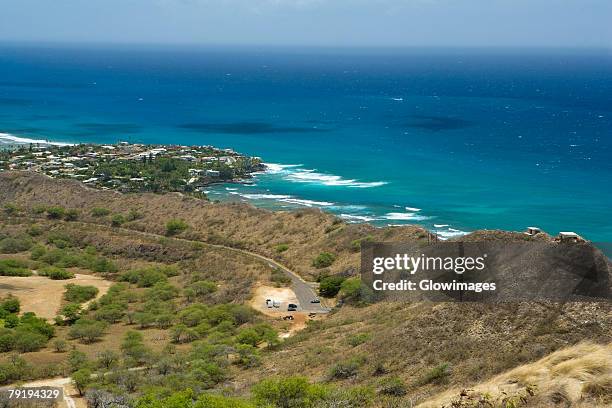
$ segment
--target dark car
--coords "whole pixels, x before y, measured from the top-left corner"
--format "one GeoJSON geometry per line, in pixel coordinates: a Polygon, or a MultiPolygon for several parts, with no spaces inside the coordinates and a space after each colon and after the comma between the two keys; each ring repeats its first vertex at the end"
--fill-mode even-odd
{"type": "Polygon", "coordinates": [[[297,311],[297,305],[295,304],[290,304],[292,303],[288,304],[287,312],[288,311],[297,311]]]}

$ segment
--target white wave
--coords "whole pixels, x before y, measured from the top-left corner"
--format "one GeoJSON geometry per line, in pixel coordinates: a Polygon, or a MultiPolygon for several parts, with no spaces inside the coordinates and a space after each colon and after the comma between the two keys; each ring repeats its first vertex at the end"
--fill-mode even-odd
{"type": "Polygon", "coordinates": [[[265,199],[287,199],[292,197],[288,195],[267,194],[241,194],[241,196],[245,198],[254,200],[265,199]]]}
{"type": "Polygon", "coordinates": [[[226,187],[225,190],[230,191],[235,191],[239,189],[235,188],[226,187]]]}
{"type": "Polygon", "coordinates": [[[447,224],[434,224],[435,229],[436,228],[440,228],[449,227],[449,225],[447,224]]]}
{"type": "Polygon", "coordinates": [[[335,204],[331,202],[317,201],[309,200],[293,198],[287,198],[278,200],[279,201],[291,204],[294,204],[301,205],[309,207],[318,206],[331,206],[335,204]]]}
{"type": "Polygon", "coordinates": [[[402,101],[405,100],[401,97],[392,97],[391,99],[395,101],[402,101]]]}
{"type": "Polygon", "coordinates": [[[429,217],[413,214],[415,213],[403,213],[391,212],[386,214],[384,218],[388,220],[405,220],[416,221],[425,220],[429,218],[429,217]]]}
{"type": "Polygon", "coordinates": [[[272,174],[280,173],[284,171],[287,169],[299,167],[303,166],[300,164],[287,164],[267,163],[263,163],[266,168],[266,172],[272,174]]]}
{"type": "Polygon", "coordinates": [[[410,207],[405,207],[405,210],[414,212],[418,212],[422,210],[420,208],[410,207]]]}
{"type": "Polygon", "coordinates": [[[465,235],[468,233],[464,231],[456,230],[451,231],[450,227],[448,231],[440,231],[438,230],[434,231],[436,235],[440,236],[442,239],[446,239],[459,236],[465,235]]]}
{"type": "Polygon", "coordinates": [[[302,170],[294,172],[288,174],[285,179],[290,181],[304,183],[315,183],[327,186],[343,186],[353,188],[368,188],[381,186],[387,184],[387,182],[380,181],[372,182],[364,182],[353,179],[344,179],[340,176],[315,172],[314,170],[302,170]]]}
{"type": "Polygon", "coordinates": [[[377,218],[368,216],[360,215],[355,215],[342,213],[342,214],[338,215],[349,222],[368,222],[376,220],[376,219],[377,218]]]}
{"type": "Polygon", "coordinates": [[[20,144],[31,144],[29,143],[36,144],[51,145],[60,146],[70,146],[75,144],[70,143],[60,142],[54,142],[46,140],[38,139],[33,139],[15,136],[7,133],[0,133],[0,143],[6,140],[5,144],[13,144],[11,143],[20,144]]]}

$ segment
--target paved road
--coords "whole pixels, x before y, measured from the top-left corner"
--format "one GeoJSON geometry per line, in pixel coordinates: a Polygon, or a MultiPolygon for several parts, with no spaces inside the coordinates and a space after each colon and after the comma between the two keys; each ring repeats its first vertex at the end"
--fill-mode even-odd
{"type": "MultiPolygon", "coordinates": [[[[212,244],[201,241],[190,240],[183,238],[168,238],[189,243],[197,243],[212,248],[221,249],[238,253],[255,258],[266,263],[269,267],[282,270],[291,280],[292,284],[292,290],[294,291],[299,302],[299,310],[310,313],[318,313],[316,314],[328,313],[330,309],[322,306],[320,303],[309,303],[313,299],[318,298],[315,283],[305,281],[295,272],[278,262],[270,258],[247,250],[239,249],[217,244],[212,244]]],[[[139,235],[158,239],[163,238],[168,239],[166,236],[152,233],[139,231],[121,227],[110,227],[106,225],[94,223],[97,226],[112,230],[121,230],[127,233],[139,235]]],[[[78,223],[87,226],[88,223],[79,221],[71,223],[78,223]]]]}

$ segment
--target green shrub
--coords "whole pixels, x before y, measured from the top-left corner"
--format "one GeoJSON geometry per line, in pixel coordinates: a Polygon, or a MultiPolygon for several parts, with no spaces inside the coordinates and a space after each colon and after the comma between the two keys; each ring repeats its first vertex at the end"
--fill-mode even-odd
{"type": "Polygon", "coordinates": [[[8,215],[16,215],[20,210],[18,206],[12,203],[8,203],[4,205],[4,212],[8,215]]]}
{"type": "Polygon", "coordinates": [[[70,330],[69,334],[71,338],[78,339],[85,343],[92,343],[96,341],[101,337],[102,337],[105,331],[108,326],[108,324],[104,322],[85,319],[81,318],[82,319],[77,320],[70,330]]]}
{"type": "Polygon", "coordinates": [[[333,366],[330,371],[330,378],[335,379],[347,379],[356,376],[360,367],[362,366],[365,361],[364,357],[357,356],[352,358],[338,363],[333,366]]]}
{"type": "Polygon", "coordinates": [[[32,237],[41,235],[42,234],[42,230],[41,227],[35,224],[32,224],[26,231],[26,233],[32,237]]]}
{"type": "Polygon", "coordinates": [[[304,377],[287,377],[285,378],[274,378],[266,379],[252,387],[252,391],[255,401],[258,406],[286,408],[314,408],[321,405],[328,393],[327,389],[320,385],[312,384],[304,377]]]}
{"type": "Polygon", "coordinates": [[[79,214],[78,210],[74,209],[68,209],[65,214],[64,217],[65,220],[70,221],[75,221],[79,218],[79,214]]]}
{"type": "Polygon", "coordinates": [[[341,288],[342,284],[345,280],[345,278],[340,276],[331,276],[323,278],[320,283],[319,290],[319,295],[326,297],[333,297],[337,295],[341,288]]]}
{"type": "Polygon", "coordinates": [[[21,237],[8,237],[0,240],[0,253],[11,254],[26,251],[30,249],[33,244],[31,239],[25,235],[21,237]]]}
{"type": "Polygon", "coordinates": [[[95,217],[101,217],[109,215],[111,212],[109,209],[101,207],[93,207],[91,211],[91,215],[95,217]]]}
{"type": "Polygon", "coordinates": [[[313,261],[313,266],[317,268],[323,268],[328,267],[332,265],[336,258],[334,254],[327,252],[321,252],[313,261]]]}
{"type": "Polygon", "coordinates": [[[351,243],[351,247],[352,251],[357,252],[361,251],[361,246],[362,242],[369,242],[373,241],[373,237],[369,234],[368,236],[354,240],[351,243]]]}
{"type": "Polygon", "coordinates": [[[275,248],[276,252],[281,253],[289,249],[289,245],[287,244],[278,244],[280,245],[276,245],[275,248]]]}
{"type": "Polygon", "coordinates": [[[0,300],[0,308],[8,313],[19,313],[20,309],[20,303],[19,299],[11,295],[8,296],[0,300]]]}
{"type": "Polygon", "coordinates": [[[404,396],[407,392],[407,388],[404,382],[400,378],[393,376],[395,377],[389,377],[384,379],[380,381],[379,389],[379,393],[384,395],[388,395],[398,397],[404,396]]]}
{"type": "Polygon", "coordinates": [[[371,335],[368,333],[358,333],[360,334],[351,335],[348,339],[347,341],[350,346],[355,347],[366,342],[371,339],[371,335]]]}
{"type": "Polygon", "coordinates": [[[125,223],[125,219],[123,215],[121,214],[114,214],[111,218],[111,225],[117,227],[118,227],[125,223]]]}
{"type": "Polygon", "coordinates": [[[346,301],[355,300],[359,300],[361,293],[361,281],[360,277],[352,277],[343,281],[340,288],[339,295],[340,293],[340,298],[346,301]]]}
{"type": "Polygon", "coordinates": [[[44,256],[47,252],[45,247],[42,245],[38,244],[31,248],[30,258],[33,260],[37,260],[44,256]]]}
{"type": "Polygon", "coordinates": [[[175,235],[187,229],[188,227],[187,223],[184,220],[180,219],[170,219],[166,224],[166,235],[170,236],[175,235]]]}
{"type": "Polygon", "coordinates": [[[66,212],[64,207],[58,206],[54,206],[46,208],[47,216],[50,219],[60,219],[64,217],[65,213],[66,212]]]}
{"type": "Polygon", "coordinates": [[[452,372],[448,363],[442,363],[426,372],[426,373],[417,380],[417,385],[423,385],[431,383],[442,383],[446,381],[452,372]]]}
{"type": "Polygon", "coordinates": [[[70,279],[74,278],[74,273],[63,268],[58,267],[54,266],[48,266],[39,270],[39,275],[48,277],[53,280],[63,280],[70,279]]]}
{"type": "Polygon", "coordinates": [[[48,338],[32,329],[19,327],[15,332],[14,348],[21,353],[37,351],[45,346],[48,340],[48,338]]]}
{"type": "Polygon", "coordinates": [[[65,287],[64,299],[70,302],[82,303],[91,299],[95,298],[99,291],[97,287],[86,285],[67,284],[65,287]]]}
{"type": "Polygon", "coordinates": [[[0,276],[16,276],[25,277],[33,275],[31,271],[28,267],[27,263],[20,260],[10,259],[0,260],[0,276]]]}

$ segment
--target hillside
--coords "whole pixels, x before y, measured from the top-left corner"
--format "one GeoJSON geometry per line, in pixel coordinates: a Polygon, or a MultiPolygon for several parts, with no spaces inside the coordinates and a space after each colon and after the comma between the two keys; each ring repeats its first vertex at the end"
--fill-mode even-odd
{"type": "MultiPolygon", "coordinates": [[[[479,304],[475,303],[388,302],[366,305],[351,297],[327,315],[308,319],[305,328],[284,339],[277,335],[288,331],[288,322],[253,311],[247,306],[259,285],[282,286],[288,283],[277,279],[274,267],[249,253],[271,257],[309,280],[329,274],[356,275],[359,265],[358,240],[427,242],[428,232],[418,227],[375,228],[365,224],[346,224],[321,211],[269,212],[243,204],[218,204],[176,194],[125,194],[87,188],[77,182],[51,179],[34,173],[0,173],[0,235],[3,260],[16,260],[10,271],[64,271],[94,276],[112,283],[109,292],[71,317],[65,309],[47,342],[20,351],[12,342],[13,331],[39,329],[43,323],[17,322],[14,328],[0,329],[0,343],[10,350],[0,354],[0,383],[61,375],[81,378],[90,398],[105,398],[124,408],[139,397],[139,408],[232,406],[327,407],[415,407],[478,407],[501,406],[505,397],[517,400],[515,407],[568,406],[607,406],[610,401],[612,358],[612,308],[609,302],[479,304]],[[312,264],[321,253],[333,253],[332,265],[317,267],[312,264]],[[91,339],[76,330],[101,324],[104,330],[91,339]],[[168,220],[184,219],[185,224],[176,230],[168,229],[168,220]],[[16,366],[9,356],[17,350],[25,365],[16,366]],[[146,376],[135,375],[133,369],[146,370],[146,376]],[[66,343],[59,351],[57,339],[66,343]]],[[[470,234],[465,240],[525,241],[524,234],[486,231],[470,234]]],[[[0,299],[12,289],[3,287],[0,276],[0,299]]],[[[72,302],[62,299],[62,308],[72,302]]]]}

